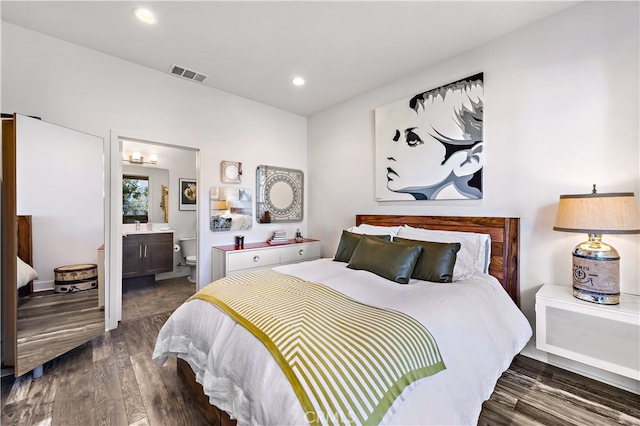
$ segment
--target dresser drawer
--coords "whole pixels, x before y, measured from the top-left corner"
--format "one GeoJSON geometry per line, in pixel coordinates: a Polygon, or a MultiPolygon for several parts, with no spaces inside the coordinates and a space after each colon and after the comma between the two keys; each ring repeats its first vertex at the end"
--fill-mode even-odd
{"type": "Polygon", "coordinates": [[[307,260],[320,259],[320,244],[294,244],[281,247],[280,261],[282,264],[299,262],[307,260]]]}
{"type": "Polygon", "coordinates": [[[211,278],[214,281],[223,277],[255,269],[266,267],[274,267],[280,265],[318,259],[321,257],[321,245],[319,240],[305,239],[301,242],[295,242],[292,238],[287,245],[271,245],[266,242],[248,243],[242,248],[231,245],[212,247],[211,278]]]}
{"type": "Polygon", "coordinates": [[[249,251],[241,251],[228,254],[227,273],[231,273],[232,271],[276,265],[280,264],[280,257],[277,250],[253,250],[249,251]]]}

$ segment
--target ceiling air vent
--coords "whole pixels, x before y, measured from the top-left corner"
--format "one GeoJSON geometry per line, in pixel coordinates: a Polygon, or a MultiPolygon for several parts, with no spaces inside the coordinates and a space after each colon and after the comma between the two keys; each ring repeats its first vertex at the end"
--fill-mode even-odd
{"type": "Polygon", "coordinates": [[[172,65],[168,73],[174,75],[190,80],[202,83],[207,78],[207,76],[197,72],[178,65],[172,64],[172,65]]]}

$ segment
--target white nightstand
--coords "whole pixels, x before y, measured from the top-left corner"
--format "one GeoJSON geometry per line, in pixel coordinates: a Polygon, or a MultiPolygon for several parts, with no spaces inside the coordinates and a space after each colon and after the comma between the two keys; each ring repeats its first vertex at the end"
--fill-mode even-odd
{"type": "Polygon", "coordinates": [[[265,242],[245,244],[243,249],[237,249],[234,245],[216,246],[212,247],[212,281],[230,275],[259,268],[275,266],[310,260],[321,259],[321,248],[320,241],[311,239],[305,239],[298,243],[291,239],[289,244],[277,245],[270,245],[265,242]]]}
{"type": "Polygon", "coordinates": [[[580,300],[572,296],[572,285],[558,285],[546,284],[536,293],[536,345],[538,349],[640,381],[640,296],[621,294],[619,305],[603,305],[580,300]]]}

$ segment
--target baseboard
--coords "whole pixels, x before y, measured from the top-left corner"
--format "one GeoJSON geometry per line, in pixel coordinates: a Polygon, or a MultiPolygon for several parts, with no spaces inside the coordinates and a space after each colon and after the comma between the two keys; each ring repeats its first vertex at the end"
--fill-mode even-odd
{"type": "Polygon", "coordinates": [[[14,367],[6,367],[2,366],[0,376],[1,377],[13,376],[14,374],[14,367]]]}
{"type": "Polygon", "coordinates": [[[48,281],[34,281],[33,284],[33,292],[39,292],[53,290],[55,289],[55,282],[52,280],[48,281]]]}
{"type": "Polygon", "coordinates": [[[535,343],[535,336],[531,340],[519,354],[572,372],[607,384],[640,395],[640,382],[631,378],[623,376],[581,363],[545,352],[537,349],[535,343]]]}

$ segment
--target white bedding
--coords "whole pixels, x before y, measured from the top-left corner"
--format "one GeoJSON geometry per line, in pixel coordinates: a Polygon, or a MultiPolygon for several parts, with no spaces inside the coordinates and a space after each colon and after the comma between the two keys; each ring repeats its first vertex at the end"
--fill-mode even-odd
{"type": "MultiPolygon", "coordinates": [[[[347,269],[345,264],[329,259],[276,267],[276,271],[326,285],[358,301],[407,313],[426,326],[436,340],[447,368],[443,371],[414,383],[399,396],[383,420],[383,424],[407,425],[411,424],[462,425],[476,424],[483,403],[491,394],[498,378],[531,337],[532,331],[528,322],[495,278],[485,274],[477,274],[467,280],[449,284],[438,284],[415,280],[405,285],[392,282],[366,271],[347,269]]],[[[159,368],[169,356],[177,356],[188,361],[213,404],[238,419],[238,424],[296,425],[309,423],[288,381],[266,348],[249,332],[208,302],[193,300],[177,308],[160,331],[152,358],[159,368]]]]}

